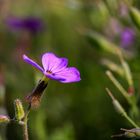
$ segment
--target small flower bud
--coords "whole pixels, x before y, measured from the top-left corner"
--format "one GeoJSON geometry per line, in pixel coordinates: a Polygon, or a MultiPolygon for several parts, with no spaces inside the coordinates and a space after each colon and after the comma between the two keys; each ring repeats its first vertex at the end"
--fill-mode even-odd
{"type": "Polygon", "coordinates": [[[31,94],[30,94],[26,97],[26,101],[30,103],[32,108],[38,108],[40,104],[41,98],[43,95],[43,93],[46,88],[48,84],[48,79],[43,77],[38,83],[36,87],[34,89],[31,94]]]}
{"type": "Polygon", "coordinates": [[[18,99],[17,98],[14,102],[15,112],[15,118],[19,121],[23,118],[25,114],[24,111],[21,101],[18,99]]]}
{"type": "Polygon", "coordinates": [[[4,115],[0,115],[0,123],[9,123],[10,122],[10,118],[8,116],[4,115]]]}

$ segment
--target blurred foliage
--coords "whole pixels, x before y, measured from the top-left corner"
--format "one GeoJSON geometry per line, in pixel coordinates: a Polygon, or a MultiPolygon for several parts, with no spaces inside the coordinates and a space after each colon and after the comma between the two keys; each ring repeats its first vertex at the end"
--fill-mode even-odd
{"type": "MultiPolygon", "coordinates": [[[[140,0],[60,0],[40,0],[36,1],[32,0],[28,1],[16,0],[12,1],[2,0],[0,2],[0,83],[0,114],[7,114],[11,117],[14,117],[14,112],[13,103],[14,99],[20,98],[26,107],[25,97],[33,88],[42,76],[39,72],[23,62],[21,55],[24,53],[28,54],[38,62],[41,63],[41,54],[47,51],[52,51],[62,57],[68,57],[70,66],[75,66],[80,70],[82,79],[79,83],[67,84],[63,84],[53,81],[50,82],[43,96],[40,108],[36,110],[32,110],[29,116],[29,132],[30,140],[93,140],[91,139],[102,140],[104,139],[109,140],[111,135],[122,127],[132,128],[124,119],[115,112],[110,100],[106,94],[105,87],[109,87],[127,109],[128,105],[123,97],[118,94],[118,91],[108,79],[105,74],[106,67],[102,65],[101,61],[105,58],[109,58],[113,61],[119,62],[116,56],[111,53],[107,49],[99,47],[100,43],[107,46],[112,43],[114,46],[122,49],[131,68],[134,79],[134,85],[136,89],[136,94],[138,95],[140,91],[139,85],[140,79],[140,43],[139,39],[140,35],[139,31],[132,20],[128,9],[133,6],[139,10],[140,4],[140,0]],[[18,31],[11,31],[7,26],[6,19],[12,16],[17,17],[35,16],[41,18],[44,25],[43,31],[39,32],[36,34],[31,34],[27,31],[22,30],[18,31]],[[135,34],[135,38],[131,45],[124,48],[121,44],[121,35],[124,28],[130,28],[134,30],[135,34]],[[87,37],[91,32],[99,35],[97,43],[95,40],[90,41],[87,37]]],[[[14,124],[0,126],[0,139],[5,140],[22,140],[22,131],[20,127],[14,124]]],[[[127,84],[120,78],[120,82],[127,88],[127,84]]]]}

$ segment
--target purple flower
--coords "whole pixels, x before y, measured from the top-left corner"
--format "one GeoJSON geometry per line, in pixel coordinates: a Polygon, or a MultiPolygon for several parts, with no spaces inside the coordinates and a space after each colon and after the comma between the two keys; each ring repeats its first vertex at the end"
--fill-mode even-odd
{"type": "Polygon", "coordinates": [[[68,63],[68,59],[66,58],[60,58],[58,57],[54,54],[50,52],[43,54],[42,59],[42,63],[43,67],[39,66],[36,62],[29,58],[25,55],[23,55],[23,57],[24,61],[30,64],[42,72],[45,76],[49,78],[49,79],[56,80],[62,83],[66,83],[77,82],[81,80],[79,71],[74,67],[67,67],[68,63]]]}
{"type": "Polygon", "coordinates": [[[43,28],[43,24],[40,18],[36,17],[29,17],[21,18],[15,17],[11,17],[6,20],[6,24],[8,25],[10,29],[15,30],[27,30],[32,33],[36,33],[42,30],[43,28]]]}
{"type": "Polygon", "coordinates": [[[134,30],[130,28],[126,28],[122,31],[121,36],[121,46],[125,48],[126,48],[133,44],[134,40],[135,34],[134,30]]]}
{"type": "Polygon", "coordinates": [[[29,17],[25,19],[23,19],[23,27],[29,30],[34,33],[41,31],[43,27],[43,23],[42,23],[41,19],[33,17],[29,17]]]}

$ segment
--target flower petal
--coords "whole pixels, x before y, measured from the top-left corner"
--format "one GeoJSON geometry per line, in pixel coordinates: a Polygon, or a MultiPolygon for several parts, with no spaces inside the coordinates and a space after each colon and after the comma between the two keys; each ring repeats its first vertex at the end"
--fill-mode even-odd
{"type": "Polygon", "coordinates": [[[50,79],[58,81],[64,81],[65,79],[61,77],[55,76],[54,74],[44,73],[44,75],[45,75],[50,79]]]}
{"type": "Polygon", "coordinates": [[[39,70],[43,73],[44,71],[42,67],[40,66],[35,62],[24,54],[23,57],[24,61],[28,63],[29,64],[30,64],[39,70]]]}
{"type": "Polygon", "coordinates": [[[79,71],[74,67],[68,67],[70,68],[65,68],[65,69],[59,72],[51,74],[46,74],[47,77],[51,79],[56,80],[62,83],[66,83],[77,82],[81,80],[79,71]]]}
{"type": "Polygon", "coordinates": [[[42,57],[42,64],[46,72],[47,70],[52,72],[53,73],[58,72],[66,68],[66,67],[68,63],[68,59],[66,58],[60,58],[58,57],[54,54],[50,52],[49,53],[45,53],[42,57]]]}

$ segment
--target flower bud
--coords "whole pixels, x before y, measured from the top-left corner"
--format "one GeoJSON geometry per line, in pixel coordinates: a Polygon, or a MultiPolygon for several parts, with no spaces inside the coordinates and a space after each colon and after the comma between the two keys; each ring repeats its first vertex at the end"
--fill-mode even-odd
{"type": "Polygon", "coordinates": [[[17,99],[14,101],[15,113],[15,118],[19,121],[23,118],[25,114],[22,103],[21,102],[19,99],[17,99]]]}
{"type": "Polygon", "coordinates": [[[34,89],[31,94],[30,94],[26,97],[26,101],[30,103],[32,108],[38,108],[40,104],[41,99],[43,95],[43,93],[46,88],[48,84],[48,78],[44,77],[38,82],[38,83],[36,87],[34,89]]]}
{"type": "Polygon", "coordinates": [[[10,118],[8,116],[4,115],[0,115],[0,123],[9,123],[10,122],[10,118]]]}

